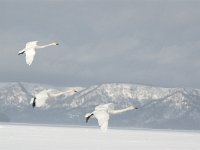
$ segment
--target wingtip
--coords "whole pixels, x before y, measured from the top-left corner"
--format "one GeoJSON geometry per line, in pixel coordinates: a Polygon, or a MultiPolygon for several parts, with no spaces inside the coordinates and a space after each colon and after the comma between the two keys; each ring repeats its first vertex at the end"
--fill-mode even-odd
{"type": "Polygon", "coordinates": [[[36,104],[36,97],[34,97],[32,105],[33,109],[35,108],[36,104]]]}
{"type": "Polygon", "coordinates": [[[20,51],[19,50],[18,55],[24,54],[26,52],[24,51],[20,51]]]}
{"type": "Polygon", "coordinates": [[[85,115],[86,121],[87,124],[89,122],[87,121],[91,118],[90,117],[94,115],[93,113],[91,114],[87,114],[85,115]]]}

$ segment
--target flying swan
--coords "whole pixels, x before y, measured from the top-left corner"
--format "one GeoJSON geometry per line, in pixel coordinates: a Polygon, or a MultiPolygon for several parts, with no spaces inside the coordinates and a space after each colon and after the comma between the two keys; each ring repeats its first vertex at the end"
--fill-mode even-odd
{"type": "Polygon", "coordinates": [[[102,131],[107,131],[108,126],[109,114],[116,114],[125,112],[130,110],[137,109],[139,108],[132,106],[130,106],[124,109],[116,110],[114,108],[114,104],[112,103],[107,103],[109,104],[100,105],[95,107],[95,110],[91,113],[87,113],[85,116],[86,120],[86,124],[91,117],[93,118],[96,118],[98,121],[98,123],[102,131]]]}
{"type": "Polygon", "coordinates": [[[32,64],[34,57],[36,53],[36,50],[39,49],[44,48],[50,46],[59,45],[59,44],[55,42],[53,43],[41,46],[37,45],[38,41],[33,41],[26,43],[26,45],[24,49],[18,52],[18,55],[20,55],[24,53],[25,53],[26,57],[26,63],[30,66],[32,64]]]}
{"type": "Polygon", "coordinates": [[[50,90],[44,90],[40,92],[35,95],[34,100],[33,98],[31,102],[34,109],[34,107],[40,107],[46,103],[47,99],[52,98],[54,98],[65,94],[72,95],[73,95],[79,91],[75,89],[71,89],[61,92],[63,91],[61,91],[54,93],[53,90],[49,89],[50,90]],[[37,106],[36,103],[36,99],[37,101],[37,106]]]}

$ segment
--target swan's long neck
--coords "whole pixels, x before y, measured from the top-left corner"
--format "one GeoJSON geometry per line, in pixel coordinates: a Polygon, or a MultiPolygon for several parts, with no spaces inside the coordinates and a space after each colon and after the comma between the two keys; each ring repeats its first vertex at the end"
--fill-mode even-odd
{"type": "Polygon", "coordinates": [[[64,94],[67,92],[61,92],[57,93],[53,94],[54,93],[48,94],[52,97],[56,97],[64,94]]]}
{"type": "Polygon", "coordinates": [[[133,110],[135,108],[132,106],[122,109],[118,110],[110,110],[109,113],[112,114],[116,114],[125,112],[131,110],[133,110]]]}
{"type": "Polygon", "coordinates": [[[54,43],[50,43],[52,44],[42,45],[43,46],[38,45],[37,48],[40,49],[38,48],[43,48],[51,46],[55,46],[57,44],[54,43]]]}
{"type": "MultiPolygon", "coordinates": [[[[73,90],[69,90],[67,91],[56,93],[54,94],[52,93],[48,94],[52,97],[55,97],[63,95],[67,93],[73,92],[71,91],[73,90]]],[[[74,90],[74,92],[75,92],[75,91],[74,90]]]]}

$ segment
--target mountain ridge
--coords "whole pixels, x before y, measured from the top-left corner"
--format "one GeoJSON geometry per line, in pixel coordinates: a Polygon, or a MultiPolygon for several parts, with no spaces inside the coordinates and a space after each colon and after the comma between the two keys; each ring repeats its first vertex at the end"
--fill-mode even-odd
{"type": "MultiPolygon", "coordinates": [[[[8,120],[12,122],[54,123],[69,124],[86,125],[84,118],[85,113],[92,111],[94,107],[100,104],[110,103],[110,102],[115,104],[116,108],[123,108],[132,105],[139,107],[139,109],[116,116],[112,116],[110,120],[110,125],[113,126],[142,127],[147,128],[157,128],[188,129],[200,129],[200,90],[192,88],[167,88],[134,84],[114,83],[95,85],[88,87],[56,87],[49,85],[45,85],[33,83],[21,83],[28,92],[28,93],[21,88],[17,82],[13,82],[9,83],[0,83],[0,117],[0,121],[8,120]],[[29,93],[32,95],[36,95],[41,92],[45,92],[48,91],[45,101],[39,105],[34,109],[31,108],[31,99],[29,93]],[[79,91],[72,93],[67,92],[56,97],[50,97],[49,95],[65,91],[73,90],[75,88],[79,91]]],[[[91,121],[88,125],[97,125],[97,121],[91,121]]],[[[37,99],[38,103],[43,100],[37,99]]]]}

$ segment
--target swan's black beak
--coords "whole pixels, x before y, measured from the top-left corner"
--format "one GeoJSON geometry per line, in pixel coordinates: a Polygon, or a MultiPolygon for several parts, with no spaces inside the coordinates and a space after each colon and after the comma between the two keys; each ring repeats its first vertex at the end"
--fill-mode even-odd
{"type": "Polygon", "coordinates": [[[59,45],[59,43],[56,43],[56,45],[59,45]]]}
{"type": "Polygon", "coordinates": [[[136,106],[134,109],[138,109],[136,106]]]}

